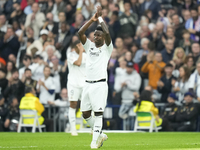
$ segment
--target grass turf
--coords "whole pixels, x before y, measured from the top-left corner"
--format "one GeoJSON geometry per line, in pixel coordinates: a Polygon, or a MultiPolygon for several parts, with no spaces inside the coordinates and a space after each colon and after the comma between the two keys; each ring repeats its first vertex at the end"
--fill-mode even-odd
{"type": "MultiPolygon", "coordinates": [[[[107,133],[108,137],[109,137],[108,141],[105,141],[103,147],[99,148],[102,150],[200,150],[200,133],[107,133]]],[[[34,133],[36,134],[28,133],[0,133],[0,149],[7,149],[38,150],[86,150],[90,149],[90,144],[92,137],[89,133],[79,133],[79,136],[73,138],[70,134],[64,133],[34,133]]]]}

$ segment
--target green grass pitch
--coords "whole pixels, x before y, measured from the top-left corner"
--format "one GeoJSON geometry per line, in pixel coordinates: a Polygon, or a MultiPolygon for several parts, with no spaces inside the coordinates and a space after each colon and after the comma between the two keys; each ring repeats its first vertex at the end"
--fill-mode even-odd
{"type": "MultiPolygon", "coordinates": [[[[200,133],[163,133],[108,133],[108,140],[104,142],[104,146],[99,149],[104,150],[200,150],[200,133]]],[[[89,133],[79,133],[79,136],[73,137],[68,133],[33,133],[35,134],[29,133],[0,133],[0,150],[8,150],[12,149],[21,150],[90,150],[90,144],[92,137],[89,133]]]]}

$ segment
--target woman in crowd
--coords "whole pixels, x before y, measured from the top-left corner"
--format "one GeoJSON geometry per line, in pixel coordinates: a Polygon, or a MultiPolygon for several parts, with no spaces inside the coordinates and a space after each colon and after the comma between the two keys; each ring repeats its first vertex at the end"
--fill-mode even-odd
{"type": "Polygon", "coordinates": [[[179,77],[177,81],[173,80],[172,79],[173,90],[176,94],[178,98],[178,102],[181,103],[183,101],[184,95],[189,89],[189,84],[188,80],[190,76],[190,71],[187,67],[183,66],[179,68],[179,77]]]}

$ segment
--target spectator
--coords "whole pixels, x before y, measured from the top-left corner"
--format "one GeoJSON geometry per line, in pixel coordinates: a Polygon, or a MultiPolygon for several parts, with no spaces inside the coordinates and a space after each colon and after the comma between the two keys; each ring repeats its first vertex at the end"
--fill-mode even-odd
{"type": "Polygon", "coordinates": [[[156,26],[152,34],[153,40],[155,42],[156,48],[157,51],[161,51],[162,49],[162,45],[159,44],[162,42],[162,37],[164,33],[164,24],[162,22],[158,22],[157,21],[156,26]]]}
{"type": "Polygon", "coordinates": [[[5,105],[5,100],[1,94],[0,97],[0,132],[5,131],[4,125],[5,123],[6,118],[8,111],[8,110],[5,105]]]}
{"type": "Polygon", "coordinates": [[[191,13],[191,17],[193,18],[188,19],[185,25],[185,27],[191,34],[190,38],[194,41],[197,42],[199,42],[199,36],[195,36],[197,35],[191,33],[191,31],[192,33],[194,29],[196,32],[200,32],[200,24],[199,26],[200,22],[200,17],[198,17],[198,12],[196,7],[193,7],[190,11],[191,13]]]}
{"type": "Polygon", "coordinates": [[[36,90],[37,81],[33,80],[32,78],[32,74],[31,69],[27,68],[26,68],[23,76],[21,80],[25,85],[25,88],[28,87],[34,88],[36,90]]]}
{"type": "Polygon", "coordinates": [[[147,61],[143,66],[141,70],[142,72],[150,74],[149,75],[149,84],[155,91],[157,88],[157,83],[161,77],[162,75],[163,70],[165,66],[165,64],[162,60],[162,56],[161,53],[157,52],[154,57],[154,52],[152,52],[147,55],[147,61]]]}
{"type": "Polygon", "coordinates": [[[133,62],[129,61],[126,66],[126,70],[123,75],[119,76],[121,77],[116,79],[114,87],[116,91],[117,92],[122,91],[122,103],[119,111],[119,115],[122,119],[126,119],[128,117],[128,113],[130,109],[133,105],[133,103],[134,97],[133,92],[138,92],[141,85],[141,78],[139,74],[134,70],[133,65],[134,65],[133,62]]]}
{"type": "Polygon", "coordinates": [[[192,56],[187,56],[185,60],[184,64],[190,71],[192,73],[195,71],[196,67],[194,65],[194,61],[192,56]]]}
{"type": "Polygon", "coordinates": [[[52,56],[51,58],[51,62],[53,65],[52,70],[51,68],[51,72],[53,76],[55,87],[56,99],[58,99],[60,94],[61,88],[61,82],[62,82],[60,78],[60,73],[62,68],[60,64],[59,66],[59,60],[56,56],[52,56]]]}
{"type": "Polygon", "coordinates": [[[9,98],[11,96],[15,96],[17,99],[19,103],[21,99],[24,95],[24,90],[25,86],[24,85],[21,81],[20,79],[19,81],[19,73],[17,69],[16,69],[12,71],[12,76],[9,80],[8,85],[5,90],[4,92],[4,96],[7,98],[9,98]]]}
{"type": "Polygon", "coordinates": [[[6,75],[7,73],[5,69],[0,69],[0,95],[3,95],[4,94],[4,90],[5,90],[8,84],[8,80],[6,79],[6,75]]]}
{"type": "Polygon", "coordinates": [[[163,59],[164,62],[167,63],[171,60],[172,60],[173,56],[174,51],[173,53],[174,47],[174,41],[171,39],[167,39],[169,40],[166,40],[165,46],[165,50],[164,48],[161,52],[163,59]]]}
{"type": "Polygon", "coordinates": [[[47,104],[48,101],[54,101],[55,99],[55,85],[54,81],[52,77],[50,77],[51,72],[51,68],[47,66],[45,66],[44,69],[44,77],[39,80],[37,86],[37,92],[40,93],[39,96],[40,102],[43,104],[47,104]]]}
{"type": "MultiPolygon", "coordinates": [[[[26,87],[25,91],[25,95],[21,100],[19,108],[22,109],[36,110],[37,112],[39,122],[40,126],[41,124],[45,124],[47,128],[47,131],[51,131],[52,133],[53,129],[53,120],[47,119],[42,116],[42,114],[44,111],[44,107],[39,100],[35,95],[36,93],[34,89],[35,88],[30,87],[26,87]]],[[[32,124],[34,123],[34,119],[25,119],[23,120],[25,124],[32,124]]]]}
{"type": "Polygon", "coordinates": [[[6,68],[7,72],[6,79],[10,80],[10,79],[12,76],[12,71],[15,70],[16,70],[15,64],[11,61],[8,61],[7,64],[6,68]]]}
{"type": "Polygon", "coordinates": [[[172,17],[172,21],[175,31],[175,32],[174,34],[176,38],[180,40],[181,38],[182,40],[182,36],[181,36],[183,32],[184,28],[185,29],[184,25],[180,23],[179,15],[178,14],[174,14],[172,17]]]}
{"type": "Polygon", "coordinates": [[[112,52],[111,57],[108,64],[108,86],[109,84],[108,89],[109,87],[108,96],[108,104],[111,104],[112,102],[113,93],[114,89],[115,78],[115,74],[116,64],[118,63],[117,60],[118,54],[116,49],[114,48],[112,52]]]}
{"type": "Polygon", "coordinates": [[[59,118],[62,120],[67,119],[68,117],[68,113],[70,104],[68,98],[68,92],[66,88],[63,88],[62,91],[61,89],[60,98],[56,99],[54,102],[50,101],[48,101],[48,104],[54,106],[58,106],[60,110],[59,109],[60,114],[59,118]]]}
{"type": "Polygon", "coordinates": [[[11,19],[11,23],[15,20],[20,24],[24,24],[26,19],[26,15],[22,10],[20,4],[21,3],[14,3],[13,6],[14,11],[12,12],[10,17],[11,17],[10,21],[11,19]]]}
{"type": "Polygon", "coordinates": [[[180,48],[181,46],[184,50],[186,55],[187,55],[192,52],[191,51],[192,40],[190,39],[190,35],[189,31],[185,30],[184,29],[182,36],[183,38],[184,39],[180,40],[179,45],[180,48]]]}
{"type": "Polygon", "coordinates": [[[175,63],[177,68],[180,68],[183,64],[185,60],[186,56],[184,51],[183,48],[179,47],[175,49],[174,53],[173,60],[175,63]]]}
{"type": "Polygon", "coordinates": [[[72,37],[72,36],[69,30],[70,27],[69,26],[67,23],[61,23],[61,32],[59,32],[55,39],[55,45],[56,49],[58,49],[62,54],[62,60],[65,60],[66,58],[67,57],[63,57],[66,56],[66,52],[67,48],[70,44],[72,37]]]}
{"type": "Polygon", "coordinates": [[[195,131],[196,127],[196,121],[198,114],[198,109],[196,104],[194,103],[193,102],[193,97],[192,93],[188,92],[184,94],[184,102],[185,102],[178,110],[176,117],[176,121],[178,122],[177,126],[174,127],[175,131],[195,131]]]}
{"type": "Polygon", "coordinates": [[[24,67],[20,68],[19,71],[19,79],[21,80],[24,75],[25,69],[29,68],[31,64],[31,57],[29,55],[25,55],[23,59],[23,61],[24,67]]]}
{"type": "Polygon", "coordinates": [[[141,4],[140,9],[140,17],[144,11],[145,13],[145,10],[151,10],[153,14],[153,18],[155,21],[158,17],[158,12],[160,11],[161,7],[160,8],[160,3],[159,3],[155,0],[146,0],[141,4]]]}
{"type": "Polygon", "coordinates": [[[37,40],[36,40],[27,48],[26,52],[28,55],[32,55],[31,49],[36,48],[37,48],[37,54],[39,54],[43,52],[43,45],[47,40],[48,34],[49,34],[48,30],[44,29],[43,28],[40,32],[40,36],[42,36],[37,40]]]}
{"type": "Polygon", "coordinates": [[[0,47],[1,51],[0,54],[2,58],[6,61],[8,60],[8,56],[11,54],[15,54],[13,55],[17,56],[20,45],[20,43],[19,43],[17,38],[14,34],[14,32],[12,28],[8,28],[6,34],[5,34],[3,39],[0,40],[0,47]]]}
{"type": "Polygon", "coordinates": [[[117,39],[116,37],[115,43],[116,49],[119,56],[122,56],[124,53],[123,49],[124,47],[123,39],[119,37],[117,39]]]}
{"type": "Polygon", "coordinates": [[[169,122],[171,127],[172,126],[174,126],[170,124],[174,124],[176,121],[176,116],[178,108],[178,107],[175,102],[177,99],[178,101],[178,99],[174,93],[170,93],[168,96],[167,101],[168,102],[165,107],[164,110],[163,114],[162,112],[162,117],[167,119],[169,122]]]}
{"type": "Polygon", "coordinates": [[[133,13],[130,12],[131,7],[130,3],[125,1],[124,4],[124,10],[125,10],[123,14],[119,17],[120,25],[121,26],[119,32],[119,36],[128,35],[130,35],[132,38],[135,34],[136,26],[138,19],[138,18],[137,14],[133,13]]]}
{"type": "Polygon", "coordinates": [[[180,73],[179,76],[178,80],[174,83],[174,81],[172,81],[173,89],[173,90],[176,94],[178,98],[178,102],[181,103],[183,99],[184,95],[184,93],[186,93],[189,89],[189,80],[188,82],[190,75],[190,70],[186,67],[182,66],[181,68],[180,66],[179,73],[180,73]]]}
{"type": "Polygon", "coordinates": [[[67,5],[66,8],[66,19],[67,17],[66,21],[70,24],[72,24],[74,21],[75,20],[74,17],[76,13],[79,13],[79,10],[77,10],[77,2],[78,4],[77,0],[70,0],[67,5]]]}
{"type": "Polygon", "coordinates": [[[168,98],[168,96],[171,92],[172,88],[172,80],[175,79],[177,79],[172,75],[173,67],[169,62],[168,64],[166,64],[164,71],[165,73],[160,79],[157,84],[158,86],[158,88],[157,88],[159,92],[160,93],[162,94],[161,98],[161,102],[162,102],[166,103],[168,98]]]}
{"type": "Polygon", "coordinates": [[[40,30],[42,27],[44,23],[45,19],[45,17],[43,13],[39,12],[39,8],[38,3],[34,3],[32,6],[32,10],[33,12],[31,14],[27,15],[25,25],[26,29],[28,26],[32,26],[32,27],[34,31],[34,36],[38,36],[40,32],[40,30]]]}
{"type": "Polygon", "coordinates": [[[8,23],[6,19],[6,16],[4,14],[0,14],[0,31],[4,33],[8,32],[7,31],[8,23]]]}
{"type": "Polygon", "coordinates": [[[117,38],[118,31],[120,30],[120,23],[118,19],[118,13],[119,12],[115,11],[111,13],[113,14],[112,15],[108,24],[109,26],[109,32],[110,32],[113,43],[114,43],[116,38],[117,38]]]}
{"type": "Polygon", "coordinates": [[[200,102],[200,83],[199,85],[200,81],[200,61],[197,61],[196,66],[196,71],[192,74],[191,75],[189,79],[189,90],[196,95],[197,100],[200,102]]]}
{"type": "MultiPolygon", "coordinates": [[[[34,4],[35,0],[27,0],[27,1],[27,5],[23,8],[22,4],[24,3],[21,3],[22,10],[24,10],[24,13],[27,15],[31,14],[33,12],[32,9],[32,5],[34,4]]],[[[26,1],[26,0],[22,0],[22,1],[26,1]]]]}
{"type": "Polygon", "coordinates": [[[185,23],[191,18],[191,14],[189,10],[185,10],[183,11],[183,15],[184,23],[185,23]]]}
{"type": "Polygon", "coordinates": [[[190,10],[195,6],[192,0],[185,0],[183,4],[182,5],[182,9],[190,10]]]}
{"type": "MultiPolygon", "coordinates": [[[[156,126],[161,126],[163,131],[169,131],[171,130],[169,126],[168,121],[165,119],[161,119],[159,116],[159,112],[158,108],[156,108],[153,102],[152,93],[152,92],[148,90],[144,90],[144,92],[143,90],[140,96],[140,101],[139,101],[134,109],[134,112],[152,112],[154,116],[152,117],[154,117],[156,126]]],[[[139,126],[150,126],[150,123],[139,123],[139,126]]],[[[142,118],[138,118],[138,121],[143,121],[142,118]]],[[[151,120],[151,118],[150,118],[145,121],[147,121],[151,120]]]]}
{"type": "Polygon", "coordinates": [[[53,14],[50,12],[46,14],[46,21],[44,25],[43,24],[43,29],[47,29],[48,31],[53,33],[54,34],[58,34],[58,25],[59,23],[58,22],[54,22],[53,19],[53,14]]]}
{"type": "Polygon", "coordinates": [[[59,22],[58,14],[61,12],[64,12],[65,10],[66,5],[63,0],[55,0],[55,3],[54,3],[52,11],[51,11],[54,17],[54,19],[52,19],[56,22],[59,22]]]}
{"type": "Polygon", "coordinates": [[[200,53],[200,47],[199,43],[196,43],[196,42],[192,44],[192,54],[191,54],[193,57],[194,63],[195,65],[198,59],[199,59],[200,53]]]}
{"type": "Polygon", "coordinates": [[[19,121],[20,116],[19,111],[19,102],[17,98],[18,97],[13,96],[12,95],[9,99],[8,111],[4,125],[4,127],[5,127],[7,131],[15,131],[16,133],[17,129],[17,126],[16,121],[19,121]]]}
{"type": "Polygon", "coordinates": [[[147,55],[149,52],[148,46],[149,42],[150,41],[146,38],[143,38],[141,41],[141,47],[143,48],[137,51],[133,60],[135,63],[140,63],[141,59],[143,55],[147,55]]]}
{"type": "Polygon", "coordinates": [[[44,77],[43,70],[44,72],[45,63],[43,59],[40,55],[35,55],[37,56],[34,56],[33,60],[33,64],[31,64],[37,66],[35,71],[34,72],[32,76],[32,79],[36,80],[37,81],[38,81],[42,78],[44,77]]]}
{"type": "Polygon", "coordinates": [[[84,0],[86,1],[78,0],[77,7],[76,5],[77,10],[81,10],[81,11],[83,15],[86,19],[90,19],[89,18],[94,10],[94,1],[90,0],[84,0]]]}

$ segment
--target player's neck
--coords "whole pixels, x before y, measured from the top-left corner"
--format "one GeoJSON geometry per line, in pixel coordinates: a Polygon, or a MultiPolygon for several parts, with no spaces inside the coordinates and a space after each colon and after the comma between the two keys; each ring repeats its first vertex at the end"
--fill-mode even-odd
{"type": "Polygon", "coordinates": [[[103,46],[103,42],[102,44],[96,44],[94,45],[98,48],[103,46]]]}

